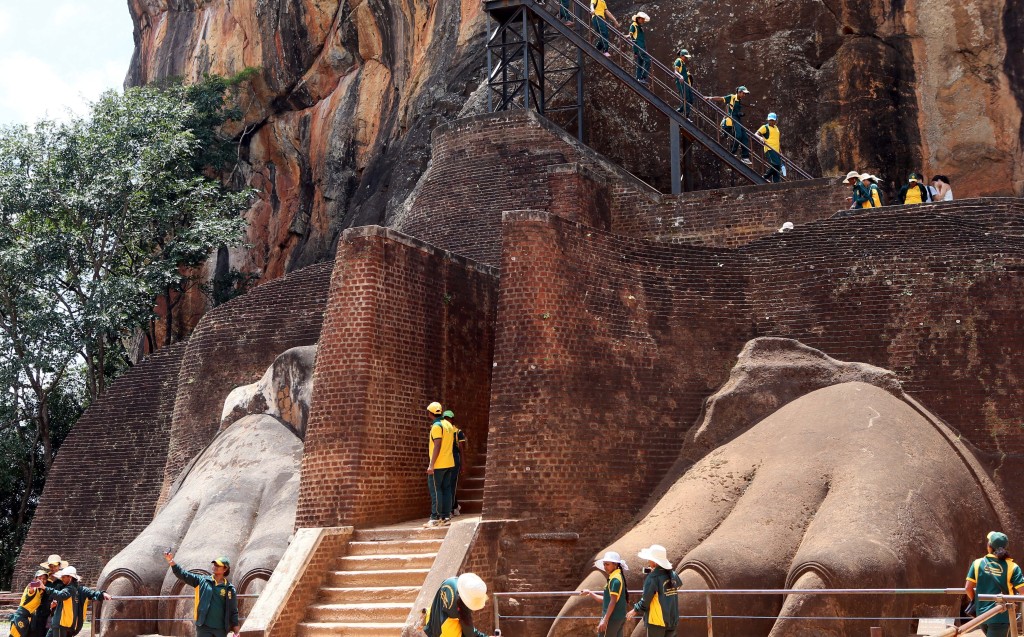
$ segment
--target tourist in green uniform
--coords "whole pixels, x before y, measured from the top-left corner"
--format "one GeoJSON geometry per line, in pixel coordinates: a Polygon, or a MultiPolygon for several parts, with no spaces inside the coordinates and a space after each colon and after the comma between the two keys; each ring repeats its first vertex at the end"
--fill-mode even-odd
{"type": "Polygon", "coordinates": [[[679,612],[677,596],[681,581],[667,557],[666,549],[660,545],[653,545],[638,552],[640,558],[647,561],[651,571],[645,578],[642,597],[627,614],[627,620],[642,616],[647,630],[647,637],[675,637],[679,619],[679,612]]]}
{"type": "Polygon", "coordinates": [[[187,571],[175,563],[173,552],[164,552],[165,559],[170,566],[174,575],[184,583],[195,588],[194,619],[196,630],[196,637],[227,637],[229,631],[237,634],[240,627],[236,590],[227,578],[230,573],[230,560],[224,556],[211,561],[213,574],[209,576],[187,571]]]}
{"type": "Polygon", "coordinates": [[[95,590],[81,585],[79,574],[74,566],[68,566],[57,573],[57,577],[62,581],[63,586],[59,589],[51,586],[46,586],[52,612],[48,637],[73,637],[80,632],[88,611],[88,602],[102,599],[109,600],[112,596],[101,590],[95,590]]]}
{"type": "Polygon", "coordinates": [[[572,0],[560,0],[559,17],[567,26],[571,26],[574,24],[573,17],[573,12],[571,8],[571,4],[572,0]]]}
{"type": "Polygon", "coordinates": [[[32,618],[37,611],[45,595],[45,588],[50,572],[44,568],[36,571],[33,579],[25,588],[18,607],[10,618],[10,637],[27,637],[30,633],[32,618]]]}
{"type": "Polygon", "coordinates": [[[609,46],[609,32],[607,22],[607,7],[606,0],[591,0],[592,27],[598,34],[598,39],[595,47],[607,57],[610,57],[609,46]]]}
{"type": "Polygon", "coordinates": [[[487,600],[487,587],[481,578],[472,572],[446,579],[435,594],[433,601],[424,618],[423,630],[428,637],[488,637],[483,633],[475,628],[472,613],[483,608],[487,600]]]}
{"type": "Polygon", "coordinates": [[[742,85],[737,88],[735,93],[720,97],[710,97],[709,99],[725,103],[726,116],[722,122],[722,130],[725,135],[732,139],[730,153],[735,156],[737,151],[741,151],[741,161],[746,164],[752,164],[750,157],[749,140],[745,129],[742,124],[744,114],[742,100],[744,95],[749,95],[749,90],[742,85]]]}
{"type": "Polygon", "coordinates": [[[462,459],[467,440],[465,433],[453,423],[455,417],[454,412],[446,409],[443,413],[443,419],[452,429],[454,436],[453,451],[453,455],[455,463],[451,489],[452,513],[453,517],[461,515],[461,508],[458,498],[458,489],[459,479],[462,473],[463,463],[462,459]]]}
{"type": "MultiPolygon", "coordinates": [[[[965,587],[969,598],[973,600],[977,594],[988,595],[1019,595],[1024,593],[1024,576],[1020,566],[1013,561],[1007,549],[1008,539],[1002,532],[993,531],[986,536],[988,555],[974,561],[968,569],[965,587]]],[[[1004,611],[986,620],[982,627],[986,637],[1006,637],[1009,633],[1010,618],[1004,611]]],[[[979,616],[991,609],[995,601],[977,600],[975,604],[976,612],[979,616]]]]}
{"type": "Polygon", "coordinates": [[[852,192],[851,196],[847,197],[847,201],[851,203],[851,209],[855,209],[872,208],[870,193],[863,184],[857,171],[850,171],[843,182],[852,186],[852,192]]]}
{"type": "Polygon", "coordinates": [[[622,637],[628,609],[628,592],[623,573],[629,568],[616,551],[607,551],[603,557],[594,563],[594,567],[604,572],[608,579],[602,594],[585,589],[580,592],[581,595],[588,595],[602,602],[602,617],[598,625],[597,630],[599,637],[622,637]]]}
{"type": "Polygon", "coordinates": [[[443,406],[437,402],[432,402],[427,407],[427,411],[432,420],[428,436],[428,453],[429,463],[426,471],[429,495],[431,500],[431,515],[425,527],[443,526],[449,524],[452,512],[453,483],[455,470],[454,443],[455,436],[453,426],[442,418],[443,406]]]}
{"type": "Polygon", "coordinates": [[[681,99],[681,106],[676,110],[688,118],[690,117],[694,98],[692,86],[692,76],[688,69],[688,64],[692,57],[687,49],[681,49],[678,56],[674,62],[673,67],[676,77],[675,83],[681,99]]]}
{"type": "Polygon", "coordinates": [[[777,125],[777,114],[773,112],[768,114],[766,123],[756,133],[756,137],[764,146],[765,158],[769,165],[767,172],[763,175],[764,179],[773,183],[778,183],[782,181],[781,138],[781,134],[777,125]]]}
{"type": "Polygon", "coordinates": [[[629,36],[633,44],[633,50],[635,65],[635,78],[641,83],[646,85],[649,81],[649,74],[651,63],[651,59],[646,49],[646,37],[644,29],[644,25],[649,21],[649,16],[644,12],[639,12],[633,16],[632,24],[629,29],[629,36]]]}
{"type": "MultiPolygon", "coordinates": [[[[47,625],[51,614],[51,601],[49,593],[44,591],[44,597],[35,612],[30,627],[30,637],[45,637],[48,629],[47,625]]],[[[59,554],[51,554],[47,560],[39,564],[41,570],[46,570],[48,574],[45,584],[48,588],[59,590],[64,586],[63,581],[56,576],[59,571],[69,566],[69,561],[63,560],[59,554]]]]}

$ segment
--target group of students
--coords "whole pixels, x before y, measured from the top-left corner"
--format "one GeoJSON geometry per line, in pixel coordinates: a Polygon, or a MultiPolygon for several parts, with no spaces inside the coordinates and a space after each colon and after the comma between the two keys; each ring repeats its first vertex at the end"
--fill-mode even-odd
{"type": "MultiPolygon", "coordinates": [[[[77,569],[55,553],[41,563],[32,580],[24,589],[19,605],[10,618],[9,637],[75,637],[82,629],[87,616],[89,601],[110,600],[111,596],[103,590],[96,590],[83,585],[77,569]]],[[[180,580],[196,589],[194,615],[197,637],[227,637],[229,632],[236,634],[240,631],[236,589],[227,579],[230,572],[230,561],[224,556],[211,561],[212,576],[186,571],[175,563],[171,551],[166,551],[164,555],[175,576],[180,580]]]]}
{"type": "Polygon", "coordinates": [[[624,573],[630,569],[617,552],[609,551],[594,563],[595,568],[605,573],[607,581],[602,594],[585,589],[579,592],[580,595],[588,595],[602,602],[602,615],[597,628],[599,637],[623,637],[626,621],[642,619],[646,628],[647,637],[675,637],[680,617],[678,602],[678,591],[681,586],[681,581],[668,558],[666,548],[656,544],[638,551],[638,557],[647,562],[646,573],[641,598],[631,606],[624,573]]]}
{"type": "MultiPolygon", "coordinates": [[[[731,94],[707,99],[723,103],[725,108],[725,116],[719,125],[726,140],[731,140],[730,151],[735,157],[738,152],[742,162],[749,165],[753,163],[750,156],[750,141],[742,122],[744,116],[743,98],[751,93],[746,86],[741,85],[731,94]]],[[[778,184],[786,174],[781,157],[781,146],[776,113],[770,113],[765,124],[755,133],[755,138],[763,144],[768,168],[762,176],[766,181],[778,184]]],[[[633,15],[628,32],[632,45],[636,79],[642,84],[650,84],[651,55],[647,52],[645,26],[650,20],[649,15],[642,11],[633,15]]],[[[687,48],[681,48],[672,66],[675,76],[675,83],[681,104],[676,110],[687,118],[691,118],[694,100],[693,79],[688,66],[693,57],[687,48]]],[[[618,27],[618,22],[607,6],[606,0],[591,0],[591,26],[598,35],[594,46],[607,57],[611,56],[609,41],[608,21],[618,27]]],[[[575,24],[571,6],[572,0],[560,0],[559,18],[569,26],[575,24]]]]}
{"type": "MultiPolygon", "coordinates": [[[[953,201],[953,194],[949,177],[942,175],[936,175],[929,186],[922,184],[918,174],[911,172],[906,183],[897,194],[896,205],[909,205],[941,201],[953,201]]],[[[879,184],[879,178],[873,174],[850,171],[844,181],[853,187],[852,195],[846,198],[852,209],[878,208],[885,205],[879,184]]]]}
{"type": "Polygon", "coordinates": [[[428,454],[429,462],[426,472],[431,508],[430,518],[424,526],[429,527],[444,526],[450,523],[451,517],[460,515],[461,507],[457,498],[458,480],[462,470],[462,457],[467,440],[465,433],[453,424],[454,412],[450,410],[444,410],[441,403],[434,401],[426,407],[431,422],[428,438],[428,454]]]}
{"type": "Polygon", "coordinates": [[[10,618],[10,637],[72,637],[81,631],[90,601],[112,598],[105,591],[92,589],[81,584],[77,569],[59,555],[53,554],[46,561],[39,564],[40,568],[24,590],[18,606],[10,618]]]}

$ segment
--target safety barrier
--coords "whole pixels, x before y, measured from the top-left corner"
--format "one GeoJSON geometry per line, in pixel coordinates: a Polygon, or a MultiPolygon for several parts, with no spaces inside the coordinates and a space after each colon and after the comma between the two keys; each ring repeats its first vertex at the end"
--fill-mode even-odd
{"type": "MultiPolygon", "coordinates": [[[[593,43],[604,38],[592,24],[589,3],[585,0],[565,0],[572,17],[572,25],[562,20],[560,0],[486,0],[487,11],[498,21],[498,28],[489,30],[487,42],[489,81],[491,87],[502,92],[496,111],[510,108],[510,83],[512,96],[521,95],[525,107],[530,108],[531,95],[538,90],[541,95],[533,97],[535,106],[544,115],[544,108],[553,109],[553,105],[546,105],[543,70],[544,49],[545,27],[533,29],[540,34],[531,36],[526,11],[532,11],[542,18],[545,25],[565,37],[577,48],[596,61],[634,91],[670,118],[672,136],[678,137],[680,126],[691,139],[708,149],[723,162],[754,183],[763,183],[761,175],[768,173],[770,166],[764,156],[755,150],[753,132],[742,126],[735,126],[731,132],[722,129],[721,123],[727,116],[725,111],[696,89],[690,88],[693,98],[689,114],[684,113],[683,98],[676,86],[677,74],[661,61],[647,55],[650,66],[647,82],[638,82],[631,72],[635,65],[632,39],[608,23],[608,56],[603,55],[593,43]],[[730,151],[741,130],[746,137],[753,166],[744,166],[730,151]],[[510,80],[508,66],[522,67],[521,73],[510,80]],[[531,82],[528,76],[532,64],[541,79],[531,82]],[[501,52],[497,64],[492,63],[491,52],[501,52]],[[521,12],[508,14],[508,8],[519,7],[521,12]],[[513,25],[517,31],[510,36],[508,25],[513,25]],[[505,9],[504,22],[497,16],[505,9]]],[[[781,155],[788,174],[782,181],[813,178],[789,157],[781,155]]],[[[678,139],[672,139],[674,178],[678,167],[678,139]]],[[[577,93],[582,93],[582,75],[579,76],[577,93]]],[[[558,82],[556,92],[569,82],[558,82]]]]}
{"type": "MultiPolygon", "coordinates": [[[[707,619],[707,637],[714,637],[714,619],[775,619],[777,617],[737,615],[714,615],[712,597],[717,596],[786,595],[815,595],[834,596],[857,595],[928,595],[961,596],[966,594],[965,588],[918,588],[914,589],[699,589],[679,590],[680,595],[705,596],[706,613],[702,615],[683,615],[680,619],[707,619]]],[[[934,637],[949,637],[966,633],[978,627],[988,619],[1005,612],[1010,613],[1014,620],[1010,622],[1010,637],[1017,637],[1020,633],[1016,604],[1024,602],[1024,595],[995,595],[977,594],[976,600],[997,602],[989,610],[975,618],[962,617],[964,624],[946,629],[934,637]]],[[[501,598],[562,597],[570,598],[580,595],[581,591],[517,592],[494,592],[494,614],[496,627],[500,627],[501,620],[549,620],[562,619],[599,621],[601,617],[594,615],[577,616],[501,615],[501,598]]],[[[836,617],[803,616],[786,618],[825,621],[910,621],[930,618],[924,617],[866,617],[850,616],[836,617]]],[[[629,595],[642,595],[642,590],[631,590],[629,595]]],[[[871,635],[880,634],[877,627],[872,627],[871,635]]]]}

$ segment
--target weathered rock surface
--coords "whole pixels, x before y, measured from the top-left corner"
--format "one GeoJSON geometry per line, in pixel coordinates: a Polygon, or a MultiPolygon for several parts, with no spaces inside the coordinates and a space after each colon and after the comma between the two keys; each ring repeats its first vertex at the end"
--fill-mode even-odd
{"type": "Polygon", "coordinates": [[[263,377],[255,383],[236,388],[230,393],[225,401],[221,417],[221,429],[226,428],[242,417],[254,414],[265,414],[275,417],[293,429],[299,437],[304,439],[312,391],[312,380],[316,355],[317,346],[304,346],[290,349],[281,354],[267,370],[263,377]]]}
{"type": "Polygon", "coordinates": [[[477,0],[445,1],[431,0],[130,0],[129,5],[135,25],[136,50],[127,80],[133,86],[175,75],[195,80],[207,73],[230,75],[252,66],[261,72],[241,97],[245,118],[240,128],[242,165],[237,177],[262,190],[259,200],[248,213],[250,251],[232,254],[235,267],[257,271],[268,279],[328,257],[342,228],[383,222],[389,201],[402,201],[429,160],[429,130],[456,114],[481,78],[483,17],[477,0]]]}
{"type": "MultiPolygon", "coordinates": [[[[161,553],[171,547],[183,568],[210,570],[210,561],[223,554],[232,560],[231,578],[241,593],[258,592],[287,547],[295,519],[303,444],[293,431],[272,416],[250,414],[227,427],[189,467],[149,526],[130,544],[107,564],[99,578],[99,585],[114,595],[175,594],[179,586],[161,553]]],[[[124,600],[104,604],[103,617],[191,617],[191,604],[154,608],[147,603],[124,600]]],[[[157,632],[158,624],[155,620],[142,622],[112,622],[103,630],[107,637],[157,632]]],[[[159,625],[161,634],[180,634],[181,625],[159,625]]]]}
{"type": "MultiPolygon", "coordinates": [[[[682,476],[639,523],[608,548],[619,551],[631,566],[630,589],[641,583],[637,550],[652,543],[664,544],[683,581],[684,589],[733,588],[869,588],[943,587],[957,585],[986,532],[1005,523],[987,493],[990,484],[963,455],[963,448],[929,416],[884,389],[862,382],[847,382],[814,391],[787,404],[732,441],[709,454],[682,476]]],[[[715,633],[754,635],[863,635],[863,622],[814,621],[790,617],[836,616],[911,617],[921,604],[945,602],[949,613],[958,601],[862,596],[837,599],[809,596],[774,597],[714,597],[715,615],[778,616],[778,620],[715,620],[715,633]]],[[[552,628],[551,635],[585,635],[594,628],[563,619],[552,628]]],[[[682,614],[701,616],[705,611],[703,596],[684,595],[680,597],[682,614]]],[[[574,598],[561,612],[574,617],[585,613],[587,601],[574,598]]],[[[595,572],[579,586],[596,590],[603,586],[603,576],[595,572]]],[[[895,633],[912,634],[914,628],[909,621],[902,625],[886,624],[895,633]]],[[[702,629],[704,621],[684,620],[683,632],[702,629]]]]}
{"type": "MultiPolygon", "coordinates": [[[[484,19],[479,1],[399,0],[390,3],[377,0],[129,0],[138,42],[127,83],[140,84],[172,75],[195,79],[207,72],[229,74],[257,66],[261,74],[241,96],[246,119],[239,130],[243,163],[235,177],[261,189],[261,197],[249,212],[251,249],[232,254],[233,265],[258,272],[266,279],[330,256],[339,232],[347,226],[387,222],[387,212],[405,200],[429,160],[429,130],[466,109],[481,109],[483,90],[470,97],[482,80],[484,19]]],[[[911,169],[951,175],[958,196],[1020,193],[1024,182],[1021,153],[1021,104],[1024,100],[1024,4],[1018,0],[967,0],[954,6],[934,0],[874,0],[866,5],[846,0],[796,0],[781,5],[771,0],[718,3],[696,0],[644,3],[613,1],[610,6],[624,21],[639,8],[652,15],[647,38],[653,55],[669,64],[680,45],[696,54],[692,66],[699,91],[719,96],[744,83],[752,90],[747,123],[756,124],[770,109],[780,113],[785,151],[814,172],[837,175],[853,167],[881,174],[893,192],[911,169]]],[[[667,187],[667,124],[593,68],[587,88],[589,143],[650,182],[667,187]]],[[[734,178],[699,151],[694,159],[702,186],[729,184],[734,178]]]]}

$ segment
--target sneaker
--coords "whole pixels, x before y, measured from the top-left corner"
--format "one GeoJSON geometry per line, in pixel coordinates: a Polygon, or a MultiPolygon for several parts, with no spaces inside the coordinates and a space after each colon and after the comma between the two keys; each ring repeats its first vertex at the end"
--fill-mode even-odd
{"type": "Polygon", "coordinates": [[[446,519],[441,520],[439,524],[436,526],[446,526],[450,525],[452,519],[448,518],[444,518],[446,519]]]}
{"type": "Polygon", "coordinates": [[[753,163],[751,159],[749,158],[742,158],[742,162],[747,165],[752,165],[753,163]]]}
{"type": "Polygon", "coordinates": [[[436,519],[430,519],[427,523],[423,524],[423,528],[433,528],[441,525],[443,521],[436,519]]]}
{"type": "Polygon", "coordinates": [[[455,517],[461,515],[461,506],[459,505],[454,508],[452,512],[452,517],[455,517]]]}
{"type": "Polygon", "coordinates": [[[606,50],[603,54],[604,56],[609,58],[611,57],[611,53],[607,51],[606,50]]]}

